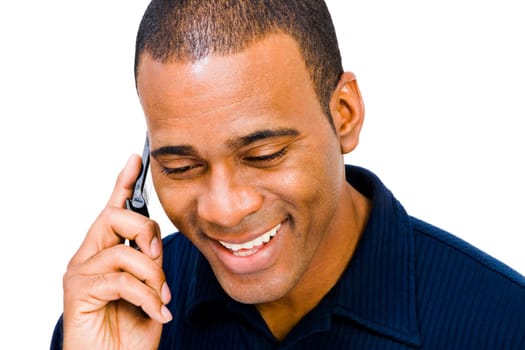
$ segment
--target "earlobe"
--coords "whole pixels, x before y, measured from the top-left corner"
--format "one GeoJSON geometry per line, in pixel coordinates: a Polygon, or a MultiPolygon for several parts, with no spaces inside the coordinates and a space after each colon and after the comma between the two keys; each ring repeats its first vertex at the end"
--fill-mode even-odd
{"type": "Polygon", "coordinates": [[[333,94],[330,103],[330,108],[335,128],[341,147],[341,152],[344,154],[351,152],[357,147],[359,140],[359,136],[364,118],[364,106],[359,88],[354,74],[350,72],[343,73],[333,94]]]}

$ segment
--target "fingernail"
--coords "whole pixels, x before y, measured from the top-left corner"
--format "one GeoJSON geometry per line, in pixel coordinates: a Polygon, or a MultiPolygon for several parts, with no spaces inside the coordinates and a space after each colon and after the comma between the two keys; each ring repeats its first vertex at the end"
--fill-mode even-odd
{"type": "Polygon", "coordinates": [[[166,304],[170,302],[171,298],[171,293],[168,284],[165,282],[164,282],[161,288],[161,299],[164,304],[166,304]]]}
{"type": "Polygon", "coordinates": [[[156,258],[160,255],[161,249],[160,241],[159,241],[158,237],[155,236],[152,240],[150,244],[150,253],[152,258],[154,259],[156,258]]]}
{"type": "Polygon", "coordinates": [[[160,310],[161,312],[163,323],[166,323],[172,320],[172,315],[168,308],[164,305],[163,305],[160,310]]]}

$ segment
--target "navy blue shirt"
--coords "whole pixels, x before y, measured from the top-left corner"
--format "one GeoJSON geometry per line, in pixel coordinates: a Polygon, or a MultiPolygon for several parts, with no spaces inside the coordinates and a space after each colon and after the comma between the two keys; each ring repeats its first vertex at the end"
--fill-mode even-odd
{"type": "MultiPolygon", "coordinates": [[[[233,300],[222,290],[205,258],[182,234],[174,234],[164,238],[164,270],[173,295],[172,301],[168,306],[175,319],[164,326],[159,349],[401,349],[486,349],[525,350],[525,278],[499,262],[454,236],[408,215],[401,205],[375,175],[362,168],[347,166],[347,181],[374,203],[365,231],[347,268],[339,281],[317,306],[302,319],[283,341],[276,341],[254,306],[239,303],[233,300]]],[[[52,349],[61,349],[61,325],[59,321],[54,334],[52,349]]]]}

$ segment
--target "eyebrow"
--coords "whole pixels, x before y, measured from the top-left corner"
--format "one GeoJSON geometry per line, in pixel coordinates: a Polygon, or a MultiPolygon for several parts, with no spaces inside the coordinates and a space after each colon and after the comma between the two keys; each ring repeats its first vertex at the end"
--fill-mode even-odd
{"type": "Polygon", "coordinates": [[[151,156],[155,158],[159,156],[166,155],[177,155],[184,156],[193,155],[197,153],[195,149],[191,146],[187,145],[180,145],[176,146],[164,146],[151,151],[151,156]]]}
{"type": "Polygon", "coordinates": [[[292,136],[298,136],[300,132],[295,129],[285,128],[278,129],[267,129],[256,131],[245,136],[235,139],[228,141],[228,144],[233,148],[239,148],[247,146],[256,142],[262,140],[273,138],[292,136]]]}
{"type": "MultiPolygon", "coordinates": [[[[228,146],[234,149],[245,147],[254,143],[262,140],[281,137],[296,136],[300,134],[296,129],[284,128],[278,129],[269,129],[259,130],[242,137],[232,139],[227,141],[228,146]]],[[[187,145],[170,145],[168,146],[164,146],[151,151],[151,156],[156,158],[156,157],[164,155],[170,155],[189,156],[198,154],[197,150],[193,146],[187,145]]]]}

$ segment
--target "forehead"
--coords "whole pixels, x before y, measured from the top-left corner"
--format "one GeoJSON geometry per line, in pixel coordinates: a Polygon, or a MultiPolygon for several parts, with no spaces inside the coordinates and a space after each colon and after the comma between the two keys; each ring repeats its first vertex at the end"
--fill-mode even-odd
{"type": "Polygon", "coordinates": [[[268,122],[290,112],[301,113],[301,109],[321,111],[319,103],[303,59],[295,40],[285,34],[275,34],[258,41],[239,53],[226,56],[210,55],[199,61],[191,63],[171,62],[159,62],[146,53],[142,55],[137,72],[137,83],[140,100],[143,107],[150,132],[159,132],[162,128],[166,134],[171,126],[192,125],[223,126],[229,123],[250,123],[258,116],[264,116],[268,122]]]}

